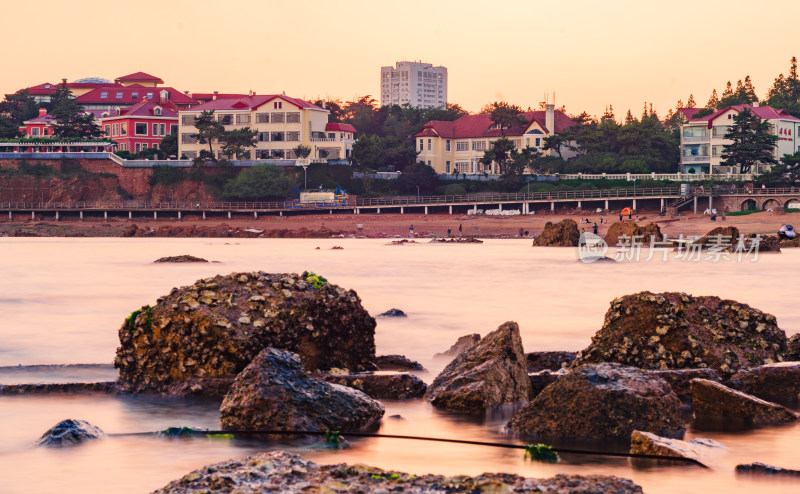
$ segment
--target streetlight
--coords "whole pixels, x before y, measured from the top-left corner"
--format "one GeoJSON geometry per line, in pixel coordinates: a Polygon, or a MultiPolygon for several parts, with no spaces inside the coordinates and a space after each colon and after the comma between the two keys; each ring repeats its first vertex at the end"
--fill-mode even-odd
{"type": "Polygon", "coordinates": [[[306,166],[303,166],[304,172],[304,190],[308,189],[307,188],[307,169],[308,165],[304,165],[306,166]]]}
{"type": "Polygon", "coordinates": [[[417,192],[417,202],[421,201],[420,200],[420,187],[418,186],[416,186],[417,192]]]}

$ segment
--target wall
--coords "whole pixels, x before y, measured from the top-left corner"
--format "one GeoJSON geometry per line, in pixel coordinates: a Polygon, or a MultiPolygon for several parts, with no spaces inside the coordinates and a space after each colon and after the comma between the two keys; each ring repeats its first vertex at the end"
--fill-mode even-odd
{"type": "MultiPolygon", "coordinates": [[[[77,159],[83,169],[93,173],[109,173],[118,176],[120,186],[133,195],[139,197],[147,195],[150,191],[150,187],[148,179],[152,173],[152,168],[122,168],[111,160],[95,159],[77,159]]],[[[29,164],[41,163],[52,167],[57,170],[60,169],[61,159],[36,159],[34,160],[28,160],[29,164]]],[[[18,160],[12,159],[0,159],[0,168],[9,169],[16,169],[18,160]]]]}

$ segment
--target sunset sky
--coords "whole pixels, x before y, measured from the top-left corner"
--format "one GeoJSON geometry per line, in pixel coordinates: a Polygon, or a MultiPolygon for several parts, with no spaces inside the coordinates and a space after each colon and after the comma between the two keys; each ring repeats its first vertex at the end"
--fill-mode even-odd
{"type": "Polygon", "coordinates": [[[523,107],[537,107],[545,92],[555,92],[556,104],[574,115],[584,110],[598,116],[610,103],[620,119],[629,108],[638,116],[645,101],[651,102],[662,117],[680,99],[686,101],[691,92],[702,107],[715,87],[720,93],[729,79],[734,83],[749,74],[761,99],[780,72],[787,73],[791,56],[800,54],[793,23],[800,11],[798,2],[692,1],[655,2],[574,0],[565,2],[514,1],[372,1],[172,0],[124,2],[77,0],[70,2],[44,0],[35,4],[16,2],[3,5],[0,39],[4,48],[0,89],[3,94],[41,83],[95,76],[111,79],[140,70],[161,77],[169,87],[197,92],[245,92],[251,89],[261,94],[281,92],[308,99],[320,96],[346,100],[369,93],[379,100],[379,69],[398,60],[420,60],[449,68],[449,100],[473,112],[490,101],[505,100],[523,107]]]}

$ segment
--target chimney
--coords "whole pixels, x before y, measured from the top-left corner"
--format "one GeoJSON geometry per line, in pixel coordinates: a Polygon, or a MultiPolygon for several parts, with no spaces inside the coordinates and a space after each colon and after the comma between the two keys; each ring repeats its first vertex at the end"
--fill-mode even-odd
{"type": "Polygon", "coordinates": [[[39,117],[45,116],[47,113],[47,109],[45,108],[39,108],[39,117]]]}
{"type": "Polygon", "coordinates": [[[62,78],[62,84],[66,85],[67,81],[67,79],[66,78],[62,78]]]}
{"type": "Polygon", "coordinates": [[[282,95],[285,96],[286,94],[285,90],[284,92],[283,90],[282,95]]]}
{"type": "Polygon", "coordinates": [[[188,97],[190,92],[187,90],[185,90],[184,92],[185,96],[186,94],[188,97]]]}
{"type": "Polygon", "coordinates": [[[162,105],[166,103],[170,98],[169,97],[169,92],[166,90],[162,89],[159,93],[160,98],[159,100],[162,105]]]}
{"type": "Polygon", "coordinates": [[[555,132],[554,113],[555,105],[551,103],[547,103],[545,106],[546,115],[545,118],[545,125],[547,129],[548,135],[552,135],[556,133],[555,132]]]}
{"type": "Polygon", "coordinates": [[[322,101],[322,108],[325,109],[326,109],[326,102],[324,101],[322,101]]]}
{"type": "Polygon", "coordinates": [[[752,103],[752,107],[756,108],[759,107],[759,103],[760,102],[756,101],[752,103]]]}
{"type": "Polygon", "coordinates": [[[214,90],[216,91],[213,91],[213,93],[212,100],[216,100],[218,95],[218,91],[214,90]]]}
{"type": "Polygon", "coordinates": [[[254,94],[252,90],[249,90],[249,91],[248,95],[251,96],[255,95],[254,94]]]}

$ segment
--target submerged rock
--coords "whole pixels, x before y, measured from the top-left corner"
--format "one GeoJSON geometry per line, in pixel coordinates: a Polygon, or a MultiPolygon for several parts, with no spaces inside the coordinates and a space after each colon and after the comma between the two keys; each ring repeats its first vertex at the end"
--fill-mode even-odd
{"type": "MultiPolygon", "coordinates": [[[[704,438],[698,438],[688,441],[662,437],[645,431],[634,431],[631,435],[631,444],[630,453],[635,454],[655,455],[685,458],[691,459],[704,464],[704,456],[715,449],[723,448],[723,445],[713,440],[704,438]]],[[[669,460],[657,460],[659,464],[675,465],[678,466],[682,463],[669,460]]]]}
{"type": "Polygon", "coordinates": [[[295,274],[272,274],[261,272],[248,272],[203,279],[190,286],[173,289],[170,294],[159,299],[157,305],[134,311],[119,329],[120,344],[114,366],[120,369],[120,382],[126,389],[136,392],[149,391],[163,393],[200,389],[199,394],[225,395],[225,382],[232,379],[263,349],[270,346],[297,352],[308,370],[325,370],[336,367],[359,371],[373,370],[375,321],[362,306],[357,294],[330,283],[313,273],[295,274]]]}
{"type": "Polygon", "coordinates": [[[281,451],[272,451],[237,460],[230,460],[201,468],[192,472],[156,491],[152,494],[182,494],[219,491],[252,494],[266,492],[286,494],[300,492],[340,493],[405,492],[417,494],[470,493],[476,492],[491,493],[520,492],[557,494],[569,493],[642,494],[642,489],[631,481],[613,476],[595,475],[589,476],[560,474],[552,478],[542,479],[525,478],[517,475],[504,473],[487,473],[474,477],[461,475],[448,477],[440,475],[413,475],[402,472],[386,470],[362,464],[319,465],[295,455],[281,451]]]}
{"type": "Polygon", "coordinates": [[[578,355],[573,365],[603,362],[615,362],[648,369],[713,368],[725,378],[742,369],[783,360],[788,345],[785,334],[778,326],[775,317],[742,303],[711,296],[695,296],[675,292],[653,293],[647,291],[614,299],[606,314],[603,326],[592,338],[591,344],[578,355]]]}
{"type": "Polygon", "coordinates": [[[37,446],[56,447],[64,447],[73,446],[94,439],[105,437],[105,433],[97,427],[83,420],[68,419],[60,422],[43,434],[36,442],[37,446]]]}
{"type": "Polygon", "coordinates": [[[392,308],[378,315],[377,317],[399,317],[404,318],[408,316],[401,310],[396,308],[392,308]]]}
{"type": "Polygon", "coordinates": [[[542,352],[533,352],[526,354],[527,370],[530,373],[540,371],[546,369],[556,371],[572,363],[577,356],[577,352],[555,351],[546,351],[542,352]]]}
{"type": "Polygon", "coordinates": [[[736,473],[740,474],[744,473],[749,474],[760,474],[786,476],[800,476],[800,470],[787,469],[758,462],[748,464],[741,464],[736,466],[736,473]]]}
{"type": "Polygon", "coordinates": [[[752,369],[743,370],[732,376],[728,383],[731,387],[762,399],[779,403],[786,406],[793,407],[797,405],[800,392],[800,362],[785,362],[760,366],[752,369]]]}
{"type": "Polygon", "coordinates": [[[288,351],[271,348],[266,348],[237,376],[220,407],[222,429],[241,430],[359,431],[368,428],[383,416],[385,407],[360,391],[310,377],[305,371],[299,357],[288,351]]]}
{"type": "Polygon", "coordinates": [[[209,262],[205,259],[197,257],[190,255],[180,255],[178,256],[173,256],[163,257],[158,259],[153,262],[156,263],[174,263],[195,262],[205,263],[209,262]]]}
{"type": "Polygon", "coordinates": [[[383,355],[375,357],[374,363],[378,370],[395,371],[425,371],[425,368],[421,364],[402,355],[383,355]]]}
{"type": "Polygon", "coordinates": [[[510,430],[529,436],[544,439],[575,440],[628,439],[634,430],[648,431],[665,437],[682,437],[685,431],[680,402],[667,383],[659,378],[640,369],[613,364],[598,364],[579,367],[548,386],[530,403],[519,410],[508,425],[510,430]]]}
{"type": "Polygon", "coordinates": [[[481,337],[478,333],[471,334],[459,337],[455,343],[447,350],[443,352],[435,354],[432,358],[453,358],[465,351],[471,348],[480,341],[481,337]]]}
{"type": "Polygon", "coordinates": [[[386,399],[397,400],[402,400],[414,398],[421,398],[427,390],[427,385],[418,377],[408,374],[358,374],[336,375],[321,374],[320,378],[330,383],[338,384],[356,389],[375,399],[382,400],[386,399]]]}
{"type": "Polygon", "coordinates": [[[543,230],[533,241],[533,246],[550,246],[573,247],[577,247],[580,239],[580,234],[577,223],[573,220],[569,219],[565,219],[555,224],[549,221],[545,225],[543,230]]]}
{"type": "Polygon", "coordinates": [[[518,326],[515,322],[506,322],[497,329],[480,340],[476,345],[457,356],[435,379],[428,389],[425,396],[435,407],[449,410],[476,414],[484,412],[487,408],[505,403],[527,401],[531,396],[531,385],[527,374],[526,363],[518,326]]]}
{"type": "Polygon", "coordinates": [[[693,379],[691,383],[692,395],[692,404],[695,416],[694,429],[708,429],[739,430],[762,426],[777,425],[794,422],[799,418],[796,413],[782,406],[730,388],[720,383],[703,379],[693,379]]]}

